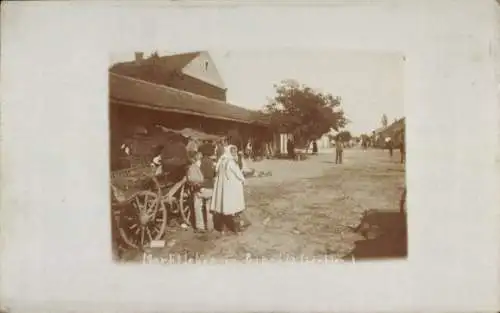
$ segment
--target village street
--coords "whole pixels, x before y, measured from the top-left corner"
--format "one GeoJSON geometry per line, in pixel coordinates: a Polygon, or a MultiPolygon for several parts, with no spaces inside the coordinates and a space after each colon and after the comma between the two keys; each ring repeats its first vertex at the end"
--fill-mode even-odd
{"type": "MultiPolygon", "coordinates": [[[[344,150],[344,164],[340,165],[335,164],[334,153],[325,152],[302,161],[278,160],[268,160],[252,163],[251,167],[260,170],[272,170],[273,176],[248,178],[245,188],[247,208],[247,215],[252,224],[242,235],[195,234],[190,230],[182,230],[177,226],[169,227],[166,236],[167,245],[163,248],[148,250],[148,257],[167,258],[176,253],[183,256],[238,260],[244,260],[250,256],[254,258],[281,259],[291,256],[308,258],[327,255],[333,259],[351,257],[352,252],[357,259],[377,257],[406,257],[406,228],[405,220],[399,212],[399,200],[404,184],[404,166],[399,163],[399,151],[395,151],[394,156],[390,158],[387,151],[379,150],[363,150],[359,147],[344,150]],[[371,209],[373,213],[364,219],[373,227],[363,236],[360,231],[353,231],[361,222],[363,212],[371,209]]],[[[140,262],[144,255],[134,254],[127,258],[140,262]]]]}

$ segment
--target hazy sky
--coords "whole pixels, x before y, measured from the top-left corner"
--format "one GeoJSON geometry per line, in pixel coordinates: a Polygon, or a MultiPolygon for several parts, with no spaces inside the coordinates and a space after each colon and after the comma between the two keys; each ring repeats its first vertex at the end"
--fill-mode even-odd
{"type": "MultiPolygon", "coordinates": [[[[222,78],[228,89],[227,97],[229,102],[248,108],[255,109],[262,108],[274,94],[273,84],[277,83],[284,79],[294,79],[313,88],[342,97],[342,106],[348,118],[352,121],[346,128],[356,135],[364,132],[368,132],[381,126],[381,117],[385,112],[390,122],[405,115],[403,111],[404,62],[402,54],[342,51],[268,50],[245,51],[209,51],[222,78]]],[[[133,53],[129,53],[127,57],[118,57],[122,60],[133,58],[133,53]]],[[[118,60],[115,55],[113,61],[118,60]]]]}

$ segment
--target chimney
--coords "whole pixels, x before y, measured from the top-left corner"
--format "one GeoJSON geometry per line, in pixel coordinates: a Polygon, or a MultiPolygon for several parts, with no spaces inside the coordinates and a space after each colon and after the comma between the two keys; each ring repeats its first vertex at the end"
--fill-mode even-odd
{"type": "Polygon", "coordinates": [[[144,53],[142,52],[135,52],[135,61],[138,62],[143,60],[144,53]]]}

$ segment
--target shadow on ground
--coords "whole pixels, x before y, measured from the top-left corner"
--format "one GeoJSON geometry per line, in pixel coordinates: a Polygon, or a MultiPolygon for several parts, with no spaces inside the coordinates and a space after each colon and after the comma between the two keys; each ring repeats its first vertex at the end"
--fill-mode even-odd
{"type": "Polygon", "coordinates": [[[344,257],[347,260],[351,260],[353,256],[357,260],[383,259],[388,258],[407,258],[407,223],[405,214],[397,212],[371,211],[365,215],[356,231],[362,235],[365,239],[361,240],[355,242],[355,247],[353,251],[344,257]]]}

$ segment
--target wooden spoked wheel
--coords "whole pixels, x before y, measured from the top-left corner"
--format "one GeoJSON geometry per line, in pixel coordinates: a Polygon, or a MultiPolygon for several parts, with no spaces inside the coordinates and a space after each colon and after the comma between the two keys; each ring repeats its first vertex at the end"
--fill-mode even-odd
{"type": "Polygon", "coordinates": [[[122,209],[119,216],[118,225],[120,235],[126,244],[134,248],[142,248],[148,246],[152,241],[161,239],[165,231],[167,219],[167,211],[165,206],[162,202],[158,193],[147,191],[140,191],[134,195],[122,209]]]}
{"type": "Polygon", "coordinates": [[[190,187],[187,183],[184,183],[180,189],[179,194],[179,210],[184,223],[190,226],[192,225],[193,217],[193,209],[194,211],[193,204],[193,198],[192,191],[190,187]]]}
{"type": "Polygon", "coordinates": [[[166,207],[169,214],[176,215],[180,214],[180,205],[179,201],[175,198],[174,197],[173,201],[168,202],[164,202],[164,204],[166,207]]]}

